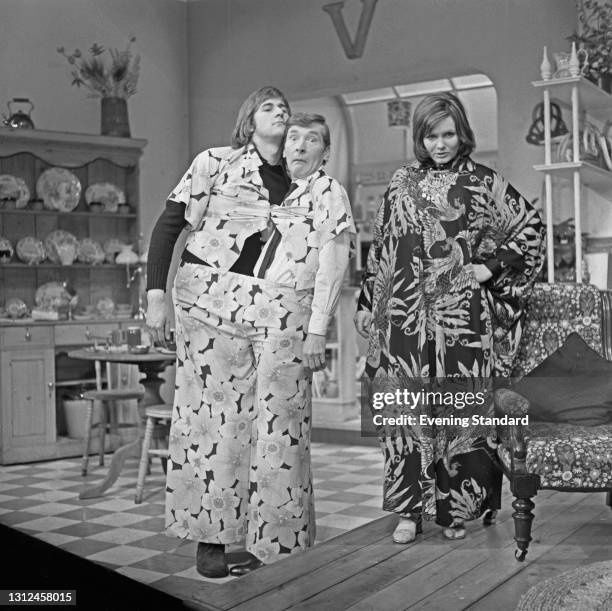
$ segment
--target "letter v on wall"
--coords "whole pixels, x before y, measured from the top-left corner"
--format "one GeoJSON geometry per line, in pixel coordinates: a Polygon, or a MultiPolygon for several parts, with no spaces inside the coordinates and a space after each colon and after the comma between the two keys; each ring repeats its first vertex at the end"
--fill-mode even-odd
{"type": "Polygon", "coordinates": [[[362,8],[354,41],[351,40],[342,12],[345,2],[344,1],[331,3],[323,6],[323,10],[329,14],[339,38],[347,58],[352,59],[360,58],[363,54],[367,37],[373,17],[375,7],[378,0],[361,0],[362,4],[362,8]]]}

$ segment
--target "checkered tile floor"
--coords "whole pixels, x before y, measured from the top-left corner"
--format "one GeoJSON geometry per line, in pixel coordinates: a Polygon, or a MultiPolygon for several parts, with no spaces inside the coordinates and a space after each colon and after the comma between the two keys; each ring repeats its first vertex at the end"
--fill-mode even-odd
{"type": "MultiPolygon", "coordinates": [[[[195,543],[164,536],[164,477],[159,460],[155,461],[146,483],[143,501],[139,506],[133,502],[138,465],[136,459],[128,460],[117,483],[100,498],[79,501],[78,494],[83,488],[101,480],[107,467],[93,467],[96,462],[92,456],[90,476],[80,477],[80,459],[67,459],[49,462],[18,465],[0,466],[0,523],[20,530],[77,555],[111,568],[124,575],[165,591],[172,591],[181,579],[206,580],[195,572],[195,543]]],[[[331,538],[382,516],[382,454],[377,447],[339,445],[312,443],[312,455],[317,523],[317,542],[331,538]]],[[[216,583],[232,579],[228,577],[216,583]]]]}

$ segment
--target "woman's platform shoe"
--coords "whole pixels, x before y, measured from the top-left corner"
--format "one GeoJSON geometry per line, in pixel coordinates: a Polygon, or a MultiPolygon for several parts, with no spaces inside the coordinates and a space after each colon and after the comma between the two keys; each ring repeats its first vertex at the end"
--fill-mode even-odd
{"type": "Polygon", "coordinates": [[[247,561],[247,562],[236,565],[231,568],[229,572],[233,576],[242,576],[247,574],[263,566],[265,564],[255,557],[254,557],[247,561]]]}
{"type": "Polygon", "coordinates": [[[199,542],[196,555],[196,569],[199,574],[205,577],[212,578],[217,578],[226,577],[229,573],[225,555],[225,546],[221,544],[215,544],[199,542]]]}
{"type": "Polygon", "coordinates": [[[496,522],[497,510],[492,510],[488,509],[484,514],[483,517],[482,522],[484,526],[490,526],[495,524],[496,522]]]}
{"type": "Polygon", "coordinates": [[[400,517],[399,522],[392,536],[394,543],[407,544],[415,540],[417,534],[422,533],[422,524],[420,520],[416,521],[410,518],[400,517]]]}
{"type": "Polygon", "coordinates": [[[443,534],[445,538],[453,540],[458,539],[465,539],[466,533],[465,524],[462,522],[453,524],[449,527],[443,529],[443,534]]]}

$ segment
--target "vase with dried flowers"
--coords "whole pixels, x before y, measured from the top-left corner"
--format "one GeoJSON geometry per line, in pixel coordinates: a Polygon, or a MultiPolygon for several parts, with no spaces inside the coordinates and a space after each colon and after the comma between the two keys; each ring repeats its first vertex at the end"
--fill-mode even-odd
{"type": "Polygon", "coordinates": [[[124,50],[107,48],[95,43],[90,47],[88,57],[77,48],[72,54],[66,53],[64,47],[58,47],[57,51],[66,58],[71,67],[72,85],[79,87],[84,86],[89,92],[89,97],[101,97],[101,134],[120,137],[130,137],[130,133],[127,104],[127,99],[136,92],[140,68],[140,56],[132,53],[131,45],[136,41],[135,37],[131,36],[127,46],[124,50]],[[110,56],[110,66],[103,56],[106,51],[110,56]]]}
{"type": "Polygon", "coordinates": [[[578,12],[578,30],[567,38],[588,53],[588,67],[585,71],[586,76],[605,90],[610,94],[612,87],[612,3],[608,0],[576,0],[578,12]]]}

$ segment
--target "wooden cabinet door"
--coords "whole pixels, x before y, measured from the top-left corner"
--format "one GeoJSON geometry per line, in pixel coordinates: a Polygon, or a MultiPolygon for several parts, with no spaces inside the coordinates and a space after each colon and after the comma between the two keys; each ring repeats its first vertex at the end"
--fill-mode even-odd
{"type": "Polygon", "coordinates": [[[4,351],[0,359],[0,385],[2,412],[2,436],[3,456],[10,454],[10,450],[26,447],[35,448],[55,443],[56,439],[54,368],[54,353],[52,349],[41,349],[39,350],[12,350],[4,351]]]}

